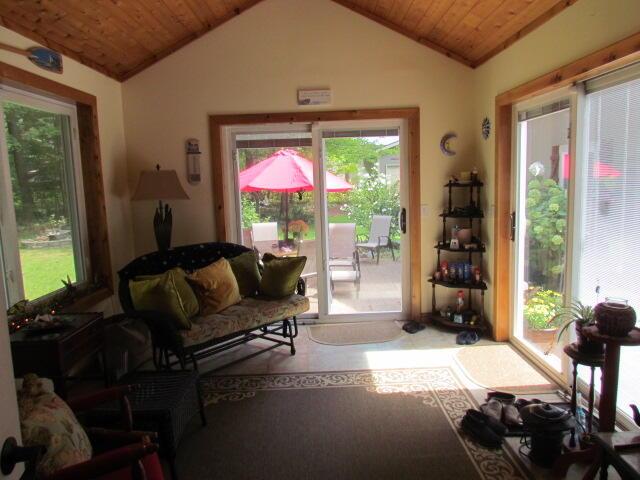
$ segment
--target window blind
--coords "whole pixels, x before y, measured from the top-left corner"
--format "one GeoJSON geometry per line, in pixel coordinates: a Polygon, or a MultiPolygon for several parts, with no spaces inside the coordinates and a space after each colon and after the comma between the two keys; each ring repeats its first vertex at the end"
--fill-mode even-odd
{"type": "Polygon", "coordinates": [[[582,244],[580,264],[580,299],[586,303],[593,304],[607,297],[621,297],[627,299],[634,308],[640,309],[640,293],[636,250],[640,242],[640,78],[601,88],[596,84],[591,83],[592,91],[586,95],[584,134],[584,177],[583,216],[581,236],[582,244]]]}

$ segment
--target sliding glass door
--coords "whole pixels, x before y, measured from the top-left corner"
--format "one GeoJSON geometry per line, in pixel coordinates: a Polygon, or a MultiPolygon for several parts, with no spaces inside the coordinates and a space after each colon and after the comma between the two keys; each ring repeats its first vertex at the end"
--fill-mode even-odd
{"type": "Polygon", "coordinates": [[[303,273],[312,307],[306,316],[328,321],[345,321],[405,318],[409,308],[408,264],[408,237],[407,210],[408,190],[403,188],[405,166],[403,126],[400,120],[383,121],[311,123],[229,127],[227,138],[229,170],[227,195],[235,207],[230,227],[235,240],[253,249],[261,256],[267,253],[281,257],[304,256],[308,259],[303,273]]]}
{"type": "MultiPolygon", "coordinates": [[[[626,301],[640,313],[640,294],[633,251],[640,241],[640,82],[637,76],[640,71],[623,71],[614,76],[586,83],[582,135],[583,158],[578,172],[580,181],[577,230],[575,246],[575,296],[585,304],[594,305],[610,296],[626,301]]],[[[631,414],[629,403],[640,403],[640,348],[623,347],[621,358],[618,405],[626,414],[631,414]]],[[[579,370],[580,376],[588,381],[588,371],[579,370]]],[[[599,391],[600,383],[596,380],[596,390],[599,391]]]]}
{"type": "Polygon", "coordinates": [[[319,318],[331,321],[382,318],[404,319],[408,308],[407,289],[408,256],[403,253],[408,251],[407,188],[403,189],[405,164],[401,122],[396,121],[374,122],[341,122],[318,124],[314,128],[319,168],[324,174],[317,205],[322,217],[324,239],[321,269],[323,292],[319,318]]]}
{"type": "Polygon", "coordinates": [[[562,344],[554,342],[558,326],[553,319],[568,299],[567,290],[567,253],[569,225],[568,215],[570,182],[572,177],[571,156],[571,130],[572,102],[568,96],[549,101],[521,106],[517,109],[515,166],[516,178],[513,219],[515,250],[514,248],[515,292],[512,336],[528,350],[557,372],[562,372],[562,344]]]}

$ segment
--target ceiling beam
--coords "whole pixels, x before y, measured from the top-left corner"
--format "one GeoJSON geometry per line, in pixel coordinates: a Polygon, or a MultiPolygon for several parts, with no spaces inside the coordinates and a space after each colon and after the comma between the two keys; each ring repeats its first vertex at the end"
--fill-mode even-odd
{"type": "Polygon", "coordinates": [[[363,8],[349,0],[332,0],[336,3],[348,9],[368,18],[409,38],[421,44],[469,67],[475,67],[472,61],[462,56],[415,33],[377,15],[363,8]]]}

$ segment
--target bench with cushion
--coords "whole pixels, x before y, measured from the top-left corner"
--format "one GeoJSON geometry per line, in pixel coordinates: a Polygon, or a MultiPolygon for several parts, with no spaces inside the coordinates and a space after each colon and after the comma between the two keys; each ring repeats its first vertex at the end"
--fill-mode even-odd
{"type": "Polygon", "coordinates": [[[129,317],[143,320],[150,330],[152,339],[153,361],[157,369],[168,368],[178,364],[183,368],[190,359],[197,370],[197,360],[229,349],[259,338],[274,342],[267,347],[232,363],[257,355],[282,345],[290,347],[291,355],[295,355],[294,338],[298,335],[297,316],[309,309],[309,300],[305,295],[306,287],[303,279],[299,279],[295,294],[282,298],[273,298],[261,296],[245,297],[240,302],[217,313],[191,318],[191,329],[180,329],[171,317],[164,312],[149,310],[135,310],[129,288],[129,281],[142,276],[161,274],[177,266],[188,272],[202,268],[222,258],[232,258],[251,250],[241,245],[212,242],[179,247],[164,251],[157,251],[137,258],[120,270],[119,298],[125,314],[129,317]]]}

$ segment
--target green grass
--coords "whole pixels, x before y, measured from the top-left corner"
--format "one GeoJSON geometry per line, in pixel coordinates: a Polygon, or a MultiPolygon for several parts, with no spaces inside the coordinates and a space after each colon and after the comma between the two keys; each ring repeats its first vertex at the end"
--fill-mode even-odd
{"type": "Polygon", "coordinates": [[[74,260],[72,246],[64,248],[26,249],[20,249],[20,257],[25,293],[25,297],[30,300],[34,300],[44,295],[63,288],[62,279],[66,279],[68,275],[74,282],[76,278],[74,260]]]}
{"type": "MultiPolygon", "coordinates": [[[[336,216],[329,217],[329,223],[352,223],[347,215],[338,215],[336,216]]],[[[309,229],[304,235],[303,239],[307,241],[316,239],[315,224],[309,224],[309,229]]],[[[363,229],[356,226],[357,234],[367,236],[368,232],[363,229]]],[[[280,230],[279,235],[280,240],[284,240],[284,232],[280,230]]],[[[290,238],[294,236],[290,231],[290,238]]]]}

